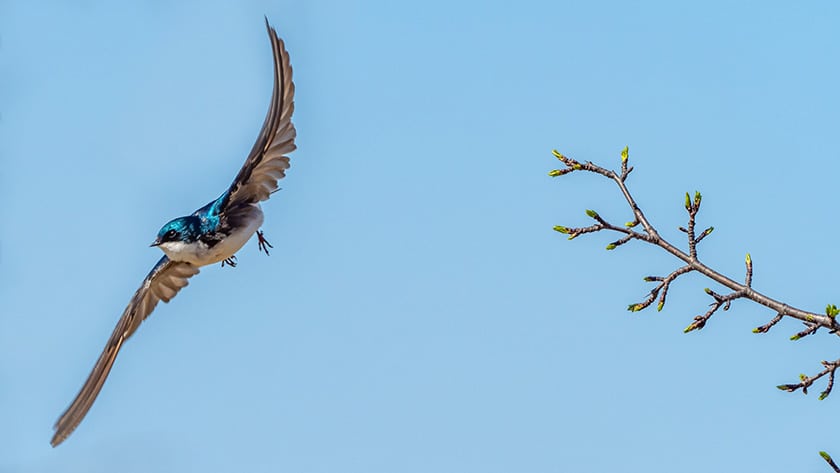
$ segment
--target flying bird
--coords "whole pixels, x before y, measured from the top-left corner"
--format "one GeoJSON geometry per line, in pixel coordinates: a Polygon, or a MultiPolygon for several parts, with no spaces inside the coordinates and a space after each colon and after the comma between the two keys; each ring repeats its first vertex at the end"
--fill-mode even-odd
{"type": "Polygon", "coordinates": [[[199,273],[199,267],[220,262],[235,266],[235,253],[256,233],[258,240],[258,249],[267,253],[271,246],[259,229],[263,222],[264,216],[259,203],[268,199],[278,188],[278,180],[284,177],[289,165],[288,154],[296,149],[295,141],[296,131],[291,120],[294,108],[294,87],[289,57],[284,44],[266,18],[266,25],[273,53],[274,67],[273,91],[268,112],[258,137],[244,164],[230,186],[219,197],[189,215],[171,220],[162,227],[152,245],[161,249],[165,254],[150,271],[126,307],[104,349],[79,393],[55,424],[51,444],[54,448],[67,438],[81,422],[93,404],[114,364],[117,355],[125,342],[152,312],[159,301],[168,302],[187,284],[189,278],[199,273]]]}

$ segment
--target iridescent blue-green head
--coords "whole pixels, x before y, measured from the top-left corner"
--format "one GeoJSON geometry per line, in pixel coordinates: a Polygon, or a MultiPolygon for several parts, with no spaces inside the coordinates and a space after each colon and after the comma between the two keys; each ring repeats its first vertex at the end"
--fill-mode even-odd
{"type": "Polygon", "coordinates": [[[159,231],[155,240],[150,246],[160,246],[164,249],[174,243],[191,243],[197,240],[200,234],[200,220],[194,216],[188,216],[174,219],[164,225],[159,231]]]}

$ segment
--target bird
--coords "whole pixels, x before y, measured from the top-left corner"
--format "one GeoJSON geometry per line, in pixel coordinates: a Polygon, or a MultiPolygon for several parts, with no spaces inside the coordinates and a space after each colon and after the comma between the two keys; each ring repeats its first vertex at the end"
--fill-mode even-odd
{"type": "Polygon", "coordinates": [[[83,386],[71,404],[55,423],[51,445],[55,447],[64,441],[77,427],[91,408],[113,366],[119,351],[140,325],[154,310],[159,301],[168,302],[184,287],[188,285],[188,279],[198,274],[200,267],[216,263],[236,265],[235,254],[255,234],[258,240],[258,251],[268,252],[271,246],[260,229],[265,217],[259,203],[268,199],[278,189],[278,180],[283,178],[289,166],[288,154],[295,150],[296,129],[291,121],[294,109],[294,86],[289,56],[284,43],[266,17],[265,22],[273,54],[273,90],[267,115],[253,147],[231,185],[216,199],[187,216],[175,218],[161,228],[151,246],[160,248],[164,254],[147,275],[129,302],[83,386]]]}

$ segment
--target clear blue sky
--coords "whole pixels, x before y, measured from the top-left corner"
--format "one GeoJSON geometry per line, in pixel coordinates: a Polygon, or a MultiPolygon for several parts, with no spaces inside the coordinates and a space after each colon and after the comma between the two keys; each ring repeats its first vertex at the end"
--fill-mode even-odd
{"type": "Polygon", "coordinates": [[[747,250],[756,261],[755,288],[808,310],[839,302],[836,179],[840,173],[837,3],[824,1],[801,6],[786,2],[492,2],[456,4],[434,0],[423,2],[166,2],[2,2],[0,8],[0,301],[0,472],[243,471],[254,472],[590,472],[825,471],[817,450],[840,451],[835,419],[840,393],[826,400],[779,392],[773,386],[819,370],[819,360],[838,358],[837,339],[824,334],[794,343],[786,339],[802,327],[790,320],[763,337],[749,332],[774,314],[740,301],[701,332],[684,335],[681,330],[709,303],[699,276],[677,281],[664,312],[626,312],[650,288],[641,277],[670,272],[678,263],[656,250],[633,245],[606,253],[607,235],[568,241],[550,227],[587,224],[586,207],[622,223],[630,218],[615,188],[592,175],[550,179],[553,147],[579,159],[618,166],[620,149],[629,144],[636,171],[629,182],[640,203],[665,236],[679,242],[683,192],[701,190],[705,197],[699,223],[718,229],[701,247],[701,259],[739,279],[747,250]],[[250,148],[267,110],[271,83],[271,52],[262,22],[265,13],[287,42],[295,72],[298,146],[282,190],[265,204],[265,233],[276,249],[266,258],[252,241],[241,251],[237,268],[206,267],[172,303],[161,305],[125,347],[93,410],[65,445],[50,449],[51,425],[75,396],[131,295],[161,252],[148,246],[161,225],[214,199],[231,181],[250,148]]]}

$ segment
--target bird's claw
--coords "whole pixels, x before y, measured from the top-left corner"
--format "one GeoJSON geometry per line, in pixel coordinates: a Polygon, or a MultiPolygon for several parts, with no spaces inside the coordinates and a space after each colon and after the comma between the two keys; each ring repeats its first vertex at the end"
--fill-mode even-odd
{"type": "Polygon", "coordinates": [[[273,248],[273,246],[265,239],[263,231],[259,230],[256,234],[258,238],[258,246],[260,251],[265,251],[266,255],[270,255],[268,248],[273,248]]]}
{"type": "Polygon", "coordinates": [[[222,261],[221,266],[224,267],[226,263],[227,264],[232,268],[237,266],[236,260],[236,256],[232,254],[232,256],[222,261]]]}

